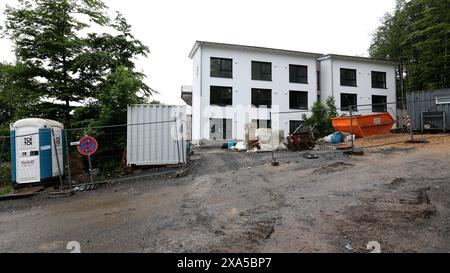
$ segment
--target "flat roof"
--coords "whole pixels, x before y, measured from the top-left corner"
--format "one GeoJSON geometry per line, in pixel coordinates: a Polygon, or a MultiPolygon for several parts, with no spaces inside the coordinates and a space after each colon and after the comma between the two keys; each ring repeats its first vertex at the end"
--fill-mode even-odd
{"type": "Polygon", "coordinates": [[[382,63],[394,65],[397,63],[395,62],[383,59],[379,59],[367,57],[353,56],[346,55],[332,54],[327,54],[322,56],[317,60],[336,59],[347,60],[356,61],[360,61],[378,63],[382,63]]]}
{"type": "Polygon", "coordinates": [[[200,47],[207,46],[225,48],[245,50],[265,52],[270,53],[291,55],[306,56],[317,58],[323,55],[323,54],[318,53],[306,52],[273,48],[254,46],[242,45],[236,44],[222,43],[214,42],[200,41],[196,41],[194,45],[189,54],[189,58],[192,58],[195,53],[200,47]]]}
{"type": "Polygon", "coordinates": [[[379,63],[383,63],[393,65],[397,64],[395,62],[387,60],[364,57],[344,55],[332,54],[326,54],[300,51],[272,48],[253,46],[234,44],[214,42],[202,41],[196,41],[189,54],[189,58],[192,58],[197,50],[202,47],[205,46],[224,48],[265,52],[269,53],[282,54],[313,57],[318,60],[323,60],[332,58],[337,59],[347,60],[368,62],[379,63]]]}

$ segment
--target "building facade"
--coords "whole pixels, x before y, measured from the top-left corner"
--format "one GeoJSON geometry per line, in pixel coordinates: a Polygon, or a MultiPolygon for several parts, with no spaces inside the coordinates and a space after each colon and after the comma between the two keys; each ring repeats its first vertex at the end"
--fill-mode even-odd
{"type": "Polygon", "coordinates": [[[248,46],[197,41],[189,54],[193,62],[193,75],[192,94],[183,91],[182,96],[192,107],[192,141],[197,144],[203,141],[233,139],[242,141],[245,137],[246,125],[253,123],[259,128],[272,128],[282,130],[286,135],[301,123],[304,115],[310,115],[309,110],[317,100],[325,101],[328,96],[334,96],[338,109],[342,103],[343,108],[341,112],[345,112],[345,106],[357,104],[370,104],[374,99],[378,102],[395,102],[395,65],[384,61],[378,61],[366,58],[331,55],[248,46]],[[377,88],[372,88],[374,82],[377,88]],[[374,76],[378,80],[371,80],[374,76]]]}

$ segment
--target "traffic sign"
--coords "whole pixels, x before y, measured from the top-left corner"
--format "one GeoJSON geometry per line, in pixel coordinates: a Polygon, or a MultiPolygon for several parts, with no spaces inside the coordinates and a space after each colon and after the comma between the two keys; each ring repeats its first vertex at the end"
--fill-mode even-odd
{"type": "Polygon", "coordinates": [[[89,156],[96,152],[98,146],[97,142],[95,138],[89,136],[85,136],[79,140],[79,145],[78,143],[77,148],[80,154],[89,156]]]}

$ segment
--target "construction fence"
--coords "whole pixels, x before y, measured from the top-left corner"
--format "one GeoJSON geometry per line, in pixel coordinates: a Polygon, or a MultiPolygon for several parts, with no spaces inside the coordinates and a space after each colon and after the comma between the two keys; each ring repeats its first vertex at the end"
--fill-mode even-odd
{"type": "Polygon", "coordinates": [[[446,118],[450,113],[436,111],[433,99],[422,100],[391,102],[355,105],[349,105],[344,108],[336,108],[337,116],[333,120],[333,127],[331,131],[338,132],[338,134],[324,136],[319,133],[324,128],[318,128],[316,124],[306,126],[304,119],[312,116],[312,109],[296,110],[285,112],[271,112],[270,122],[274,128],[287,131],[284,135],[288,135],[284,141],[289,151],[278,151],[273,145],[272,160],[288,159],[303,156],[313,157],[326,154],[330,155],[347,151],[349,153],[362,151],[373,148],[382,148],[390,145],[404,143],[408,144],[429,142],[434,139],[450,139],[445,123],[446,118]],[[430,105],[422,115],[411,115],[407,107],[416,104],[430,105]],[[299,142],[298,147],[292,147],[294,142],[299,142]],[[411,126],[413,124],[420,124],[419,128],[411,126]],[[423,117],[418,121],[412,120],[418,117],[423,117]]]}
{"type": "Polygon", "coordinates": [[[188,155],[189,145],[184,136],[185,127],[177,118],[163,121],[106,126],[63,129],[61,135],[51,134],[52,158],[44,158],[44,148],[36,139],[37,144],[25,148],[21,145],[33,136],[42,141],[42,132],[31,134],[25,134],[14,136],[0,136],[0,188],[12,182],[16,186],[24,186],[36,183],[48,182],[62,188],[71,188],[84,189],[96,184],[134,178],[143,178],[181,172],[188,161],[188,155]],[[43,165],[55,160],[60,162],[52,163],[52,174],[42,179],[43,165]],[[86,137],[95,139],[96,143],[79,143],[86,137]],[[62,143],[62,148],[56,148],[58,143],[62,143]]]}

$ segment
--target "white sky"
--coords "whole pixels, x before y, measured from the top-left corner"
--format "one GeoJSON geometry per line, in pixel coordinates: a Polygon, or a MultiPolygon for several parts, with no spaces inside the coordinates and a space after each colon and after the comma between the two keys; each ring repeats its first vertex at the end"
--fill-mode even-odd
{"type": "MultiPolygon", "coordinates": [[[[330,53],[350,55],[367,56],[372,34],[379,24],[384,13],[393,11],[395,0],[277,0],[270,1],[261,0],[103,0],[113,10],[119,10],[132,26],[133,34],[151,49],[149,58],[137,60],[137,67],[147,75],[146,83],[161,93],[153,98],[167,104],[184,104],[180,97],[180,86],[192,84],[192,62],[187,56],[195,41],[200,40],[215,42],[232,43],[320,53],[330,53]]],[[[8,40],[0,39],[0,61],[14,61],[11,44],[8,40]]],[[[4,21],[4,8],[6,4],[14,5],[15,0],[0,0],[0,21],[4,21]]]]}

